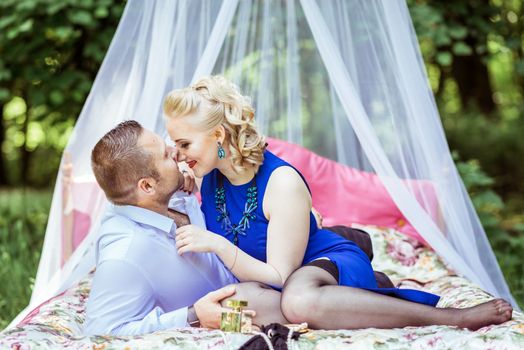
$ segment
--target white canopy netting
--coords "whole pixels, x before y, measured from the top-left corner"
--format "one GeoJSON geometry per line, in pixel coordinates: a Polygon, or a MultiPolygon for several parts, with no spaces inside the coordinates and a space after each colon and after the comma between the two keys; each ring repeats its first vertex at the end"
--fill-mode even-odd
{"type": "MultiPolygon", "coordinates": [[[[299,144],[323,156],[352,167],[375,173],[404,216],[445,262],[458,272],[493,294],[514,302],[480,222],[452,160],[426,73],[407,7],[403,0],[280,0],[276,1],[234,0],[161,0],[151,1],[129,0],[113,40],[74,130],[66,150],[71,154],[74,172],[73,184],[65,188],[62,174],[58,175],[42,253],[31,301],[26,312],[84,277],[95,265],[93,247],[106,199],[95,183],[90,166],[90,152],[99,138],[122,120],[135,119],[147,128],[165,135],[161,105],[163,98],[170,90],[186,86],[203,75],[222,74],[238,84],[243,93],[252,97],[259,126],[265,134],[299,144]],[[80,238],[70,236],[72,219],[78,212],[88,213],[88,221],[80,238]],[[417,185],[430,181],[437,197],[439,215],[430,215],[432,202],[417,185]]],[[[23,311],[12,325],[23,316],[23,311]]]]}

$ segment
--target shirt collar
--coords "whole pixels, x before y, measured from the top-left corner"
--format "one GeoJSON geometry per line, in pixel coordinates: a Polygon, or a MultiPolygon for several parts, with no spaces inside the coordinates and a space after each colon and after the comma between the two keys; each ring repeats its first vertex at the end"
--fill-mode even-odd
{"type": "Polygon", "coordinates": [[[112,209],[116,214],[124,216],[138,223],[148,225],[172,235],[172,230],[176,229],[176,224],[175,226],[174,220],[166,216],[145,208],[129,205],[122,206],[112,205],[112,209]]]}

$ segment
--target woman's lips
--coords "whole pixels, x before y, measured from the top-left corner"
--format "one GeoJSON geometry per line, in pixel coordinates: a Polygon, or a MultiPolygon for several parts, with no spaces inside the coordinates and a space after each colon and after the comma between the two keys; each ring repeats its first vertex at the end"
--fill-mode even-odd
{"type": "Polygon", "coordinates": [[[193,168],[197,162],[193,160],[194,161],[187,162],[187,165],[191,168],[193,168]]]}

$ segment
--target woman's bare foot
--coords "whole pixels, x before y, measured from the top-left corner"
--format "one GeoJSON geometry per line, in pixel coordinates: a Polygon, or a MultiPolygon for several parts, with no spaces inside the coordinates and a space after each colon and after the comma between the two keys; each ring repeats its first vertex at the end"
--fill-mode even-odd
{"type": "Polygon", "coordinates": [[[455,319],[453,323],[462,328],[467,328],[471,330],[476,330],[485,326],[496,324],[500,324],[511,319],[513,310],[511,305],[503,299],[496,299],[473,307],[462,309],[454,309],[455,319]]]}

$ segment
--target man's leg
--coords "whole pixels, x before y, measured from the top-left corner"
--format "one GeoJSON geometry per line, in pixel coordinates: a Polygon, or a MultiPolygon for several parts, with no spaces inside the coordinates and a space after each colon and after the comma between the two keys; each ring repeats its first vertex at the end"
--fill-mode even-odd
{"type": "Polygon", "coordinates": [[[511,318],[512,308],[508,303],[500,299],[495,300],[470,308],[463,309],[437,308],[383,295],[366,290],[336,285],[336,281],[329,273],[322,269],[314,266],[305,266],[294,272],[288,279],[283,289],[281,304],[283,314],[290,322],[295,323],[307,322],[311,328],[320,329],[353,329],[373,327],[380,328],[393,328],[409,326],[444,325],[450,325],[473,329],[477,329],[486,325],[503,323],[511,318]]]}
{"type": "Polygon", "coordinates": [[[372,262],[373,258],[373,252],[372,241],[368,233],[362,230],[353,228],[346,226],[340,225],[329,227],[322,228],[331,231],[342,237],[355,243],[368,257],[372,262]]]}
{"type": "Polygon", "coordinates": [[[261,283],[255,282],[243,282],[235,285],[236,293],[231,297],[222,301],[222,305],[225,306],[225,301],[229,299],[244,300],[248,302],[248,306],[247,309],[256,311],[256,315],[253,319],[253,324],[260,326],[272,323],[280,323],[284,324],[289,323],[282,314],[280,307],[280,303],[281,293],[261,283]]]}
{"type": "MultiPolygon", "coordinates": [[[[367,256],[372,262],[373,256],[373,252],[372,241],[368,233],[362,230],[353,228],[347,226],[337,225],[339,226],[328,227],[324,227],[324,228],[337,234],[353,242],[358,245],[360,249],[362,249],[367,256]]],[[[393,283],[390,279],[385,273],[378,271],[374,271],[375,278],[377,282],[377,286],[380,288],[393,288],[395,287],[393,283]]]]}

